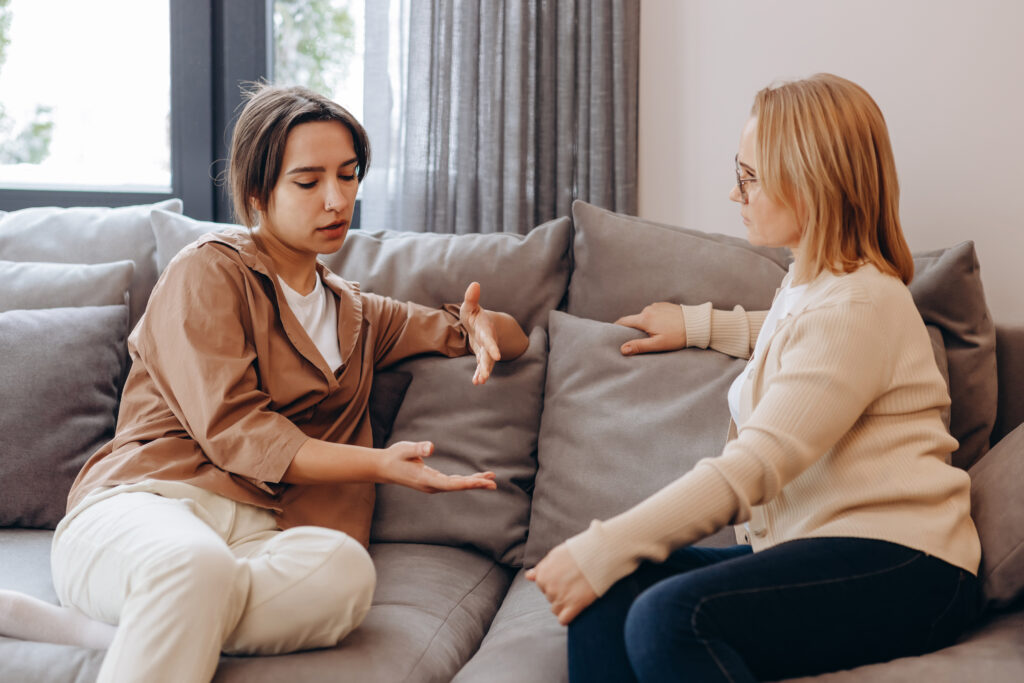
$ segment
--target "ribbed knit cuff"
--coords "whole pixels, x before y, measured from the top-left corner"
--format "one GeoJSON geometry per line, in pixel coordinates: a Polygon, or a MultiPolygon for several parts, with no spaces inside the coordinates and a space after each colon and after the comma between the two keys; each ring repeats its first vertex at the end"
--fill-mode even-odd
{"type": "Polygon", "coordinates": [[[712,306],[710,302],[695,306],[681,305],[684,321],[687,347],[697,347],[706,349],[710,343],[711,335],[711,324],[712,306]]]}

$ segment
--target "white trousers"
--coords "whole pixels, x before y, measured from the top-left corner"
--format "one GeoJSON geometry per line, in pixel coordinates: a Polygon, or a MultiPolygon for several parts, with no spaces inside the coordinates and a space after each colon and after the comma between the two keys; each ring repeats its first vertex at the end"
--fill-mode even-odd
{"type": "Polygon", "coordinates": [[[376,577],[370,557],[361,544],[342,532],[318,527],[300,527],[280,531],[272,514],[183,483],[150,481],[111,489],[91,496],[56,529],[51,559],[55,589],[63,605],[72,605],[94,619],[119,626],[97,678],[101,682],[147,681],[204,682],[213,678],[220,653],[273,654],[334,645],[360,623],[370,608],[376,577]]]}

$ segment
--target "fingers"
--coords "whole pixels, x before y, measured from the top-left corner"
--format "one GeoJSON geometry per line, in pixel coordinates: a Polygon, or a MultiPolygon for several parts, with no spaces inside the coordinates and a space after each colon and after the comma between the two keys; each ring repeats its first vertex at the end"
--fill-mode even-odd
{"type": "Polygon", "coordinates": [[[638,354],[671,350],[675,349],[670,340],[666,335],[656,335],[651,337],[632,340],[623,344],[620,348],[622,355],[634,355],[638,354]]]}
{"type": "Polygon", "coordinates": [[[485,383],[489,377],[494,367],[495,361],[491,354],[482,349],[476,353],[477,365],[472,381],[474,385],[481,385],[485,383]]]}
{"type": "Polygon", "coordinates": [[[643,325],[643,314],[633,314],[621,317],[614,322],[614,324],[629,327],[646,331],[643,325]]]}
{"type": "Polygon", "coordinates": [[[481,289],[479,283],[474,281],[469,284],[465,293],[463,305],[471,307],[479,307],[480,293],[481,289]]]}

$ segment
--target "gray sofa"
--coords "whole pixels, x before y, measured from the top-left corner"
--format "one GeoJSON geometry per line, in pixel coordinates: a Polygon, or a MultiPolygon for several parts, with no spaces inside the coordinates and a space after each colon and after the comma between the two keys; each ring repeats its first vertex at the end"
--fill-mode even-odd
{"type": "MultiPolygon", "coordinates": [[[[530,334],[530,348],[522,358],[500,366],[487,386],[471,386],[472,359],[415,358],[381,371],[371,404],[382,439],[432,439],[438,447],[432,465],[450,473],[490,469],[498,474],[499,491],[430,496],[395,487],[380,486],[370,549],[379,573],[374,605],[363,625],[336,648],[272,657],[223,657],[216,681],[565,681],[565,632],[521,569],[537,562],[549,548],[597,517],[608,517],[633,504],[722,447],[727,424],[726,387],[744,363],[701,348],[625,359],[616,349],[636,332],[610,323],[656,299],[764,309],[786,270],[786,252],[753,248],[740,239],[651,223],[577,202],[571,216],[540,225],[524,237],[505,234],[431,235],[394,232],[350,234],[342,251],[324,259],[332,269],[366,290],[432,305],[459,300],[468,281],[481,281],[484,306],[512,313],[530,334]]],[[[16,589],[56,602],[49,571],[49,542],[70,482],[86,457],[112,434],[118,392],[126,369],[125,336],[140,316],[158,274],[180,247],[217,226],[185,218],[176,199],[158,205],[107,209],[29,209],[0,215],[0,562],[0,589],[16,589]]],[[[818,676],[814,681],[1024,681],[1024,500],[1024,391],[1024,328],[994,326],[985,304],[972,243],[915,255],[918,275],[911,287],[954,401],[946,419],[961,445],[952,462],[972,472],[974,513],[982,538],[986,611],[980,623],[957,644],[933,654],[818,676]]],[[[0,638],[0,681],[93,681],[104,652],[0,638]]],[[[704,543],[731,544],[732,530],[722,530],[704,543]]]]}

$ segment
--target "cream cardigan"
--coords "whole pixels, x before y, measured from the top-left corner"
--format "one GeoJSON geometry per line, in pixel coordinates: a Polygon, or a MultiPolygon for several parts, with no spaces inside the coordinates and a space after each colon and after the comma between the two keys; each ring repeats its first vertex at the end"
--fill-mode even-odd
{"type": "MultiPolygon", "coordinates": [[[[980,543],[970,513],[968,473],[946,464],[957,443],[944,427],[940,411],[950,404],[947,389],[936,365],[926,329],[904,283],[868,264],[845,276],[824,273],[810,283],[799,310],[779,322],[762,354],[752,362],[740,401],[741,430],[731,423],[729,440],[720,456],[703,459],[689,472],[629,510],[606,521],[594,521],[587,530],[567,540],[567,547],[598,596],[645,560],[663,561],[672,550],[696,541],[729,524],[751,523],[749,539],[755,552],[794,539],[817,537],[859,537],[890,541],[928,553],[976,574],[980,560],[980,543]]],[[[765,314],[711,310],[711,304],[684,308],[688,346],[709,347],[740,357],[749,357],[765,314]]]]}

